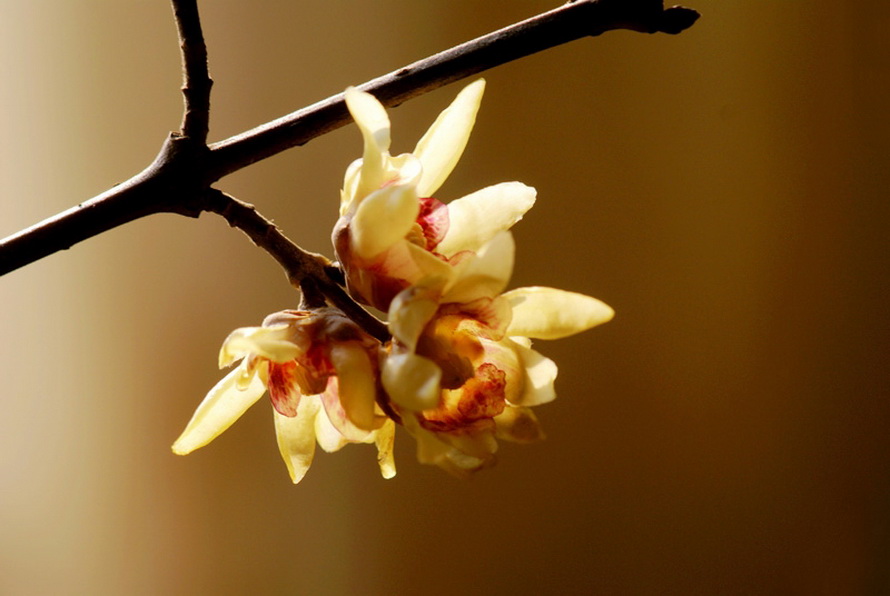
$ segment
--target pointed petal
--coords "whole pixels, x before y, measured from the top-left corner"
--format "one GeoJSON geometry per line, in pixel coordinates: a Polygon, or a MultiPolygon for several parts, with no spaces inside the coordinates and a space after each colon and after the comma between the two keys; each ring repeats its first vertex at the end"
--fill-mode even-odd
{"type": "Polygon", "coordinates": [[[186,428],[172,446],[173,453],[184,455],[207,444],[228,428],[252,405],[265,393],[265,387],[259,376],[255,375],[245,390],[239,390],[236,385],[237,379],[241,368],[232,371],[228,374],[213,387],[198,407],[186,428]]]}
{"type": "Polygon", "coordinates": [[[302,399],[296,416],[292,417],[284,416],[273,410],[276,434],[279,450],[294,484],[299,483],[308,470],[313,460],[315,449],[315,419],[319,409],[319,401],[315,399],[302,399]]]}
{"type": "Polygon", "coordinates": [[[413,153],[418,157],[423,165],[423,175],[418,185],[418,194],[422,197],[432,196],[442,184],[454,168],[463,152],[470,136],[481,101],[486,81],[479,79],[464,88],[457,96],[450,106],[443,111],[418,143],[413,153]]]}
{"type": "Polygon", "coordinates": [[[522,406],[534,406],[552,401],[556,396],[554,384],[558,371],[556,364],[535,350],[512,341],[514,350],[519,358],[525,377],[522,392],[519,396],[509,399],[512,404],[522,406]]]}
{"type": "Polygon", "coordinates": [[[594,298],[581,294],[547,287],[527,287],[515,289],[504,294],[513,307],[513,317],[507,334],[543,339],[558,339],[575,334],[611,320],[615,312],[606,304],[594,298]]]}
{"type": "Polygon", "coordinates": [[[434,408],[438,405],[440,394],[441,369],[431,360],[408,352],[402,353],[390,354],[384,364],[382,374],[382,382],[385,390],[392,400],[399,406],[412,411],[419,411],[434,408]]]}
{"type": "Polygon", "coordinates": [[[396,474],[396,469],[394,461],[394,448],[395,426],[394,422],[388,419],[384,425],[376,433],[375,443],[378,451],[378,462],[382,476],[386,479],[392,479],[396,474]]]}
{"type": "Polygon", "coordinates": [[[364,141],[363,159],[356,197],[360,200],[369,193],[379,188],[383,181],[385,166],[386,154],[390,145],[390,123],[384,107],[371,95],[350,86],[345,93],[346,105],[360,130],[364,141]]]}
{"type": "Polygon", "coordinates": [[[331,346],[330,359],[337,373],[339,398],[342,406],[349,420],[359,428],[365,430],[373,430],[377,425],[374,409],[376,392],[374,371],[367,352],[356,342],[346,342],[331,346]]]}
{"type": "Polygon", "coordinates": [[[536,194],[535,189],[518,182],[508,182],[484,188],[448,204],[449,227],[444,237],[437,247],[437,251],[447,256],[453,255],[463,250],[476,251],[493,238],[496,234],[513,226],[534,205],[536,194]]]}
{"type": "Polygon", "coordinates": [[[245,327],[234,330],[224,342],[219,355],[219,364],[222,368],[249,354],[255,354],[273,362],[282,363],[296,358],[300,351],[297,345],[290,340],[291,333],[288,325],[276,325],[269,327],[245,327]]]}
{"type": "Polygon", "coordinates": [[[351,239],[355,253],[363,259],[370,259],[378,255],[403,239],[415,224],[420,208],[415,187],[402,185],[386,187],[371,193],[360,203],[350,224],[351,239]]]}
{"type": "Polygon", "coordinates": [[[456,302],[465,303],[484,298],[492,299],[498,296],[507,285],[512,274],[515,254],[515,244],[512,234],[508,231],[502,231],[478,251],[475,257],[466,258],[458,263],[454,269],[455,275],[452,284],[444,293],[442,303],[456,302]]]}

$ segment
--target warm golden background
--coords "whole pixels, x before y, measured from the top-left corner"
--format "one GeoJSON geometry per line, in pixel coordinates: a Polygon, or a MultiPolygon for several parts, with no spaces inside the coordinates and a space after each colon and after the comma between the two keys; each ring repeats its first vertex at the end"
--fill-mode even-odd
{"type": "MultiPolygon", "coordinates": [[[[183,459],[168,448],[216,378],[216,352],[228,332],[298,302],[274,263],[216,217],[156,216],[118,229],[0,279],[2,388],[0,404],[0,594],[432,594],[890,594],[890,502],[888,252],[890,10],[884,1],[687,0],[704,14],[694,28],[678,37],[617,32],[578,42],[493,70],[478,124],[463,162],[439,195],[445,201],[487,184],[516,179],[538,187],[539,203],[515,229],[520,248],[514,285],[545,284],[595,294],[616,308],[616,320],[582,336],[537,346],[560,364],[559,400],[538,410],[550,438],[539,446],[502,445],[500,465],[465,483],[414,462],[411,439],[399,435],[396,479],[379,479],[372,447],[352,447],[334,456],[320,455],[302,485],[291,486],[275,446],[269,407],[262,403],[213,445],[183,459]]],[[[0,235],[6,235],[105,190],[146,166],[180,118],[179,58],[171,11],[165,1],[1,0],[0,10],[0,235]]],[[[556,5],[544,0],[255,2],[213,0],[201,2],[214,79],[212,140],[221,139],[441,49],[556,5]]],[[[344,167],[360,153],[360,136],[351,126],[225,179],[217,186],[257,205],[304,246],[327,254],[344,167]]],[[[406,151],[460,87],[453,85],[393,111],[395,151],[406,151]]]]}

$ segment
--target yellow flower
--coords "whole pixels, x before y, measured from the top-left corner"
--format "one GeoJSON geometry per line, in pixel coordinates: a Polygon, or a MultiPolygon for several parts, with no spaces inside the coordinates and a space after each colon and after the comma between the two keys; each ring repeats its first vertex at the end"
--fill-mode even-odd
{"type": "Polygon", "coordinates": [[[393,453],[394,422],[382,415],[377,404],[377,358],[378,344],[338,310],[327,307],[308,311],[284,311],[268,316],[262,326],[236,329],[223,343],[219,360],[221,369],[241,359],[240,365],[223,378],[208,394],[199,406],[182,434],[173,445],[173,452],[183,455],[207,444],[228,428],[268,390],[274,409],[274,422],[279,448],[294,484],[301,480],[312,462],[316,441],[325,451],[334,452],[349,443],[376,443],[381,474],[387,479],[395,475],[393,453]]]}
{"type": "Polygon", "coordinates": [[[333,233],[333,241],[351,293],[359,300],[387,312],[393,339],[382,364],[381,381],[392,403],[390,409],[418,442],[418,459],[461,474],[492,464],[498,438],[528,443],[543,437],[530,407],[553,400],[557,365],[531,348],[531,338],[554,339],[576,333],[612,319],[613,311],[602,302],[584,295],[547,288],[521,288],[503,294],[512,273],[515,248],[510,228],[534,205],[536,190],[518,182],[498,184],[445,204],[432,197],[454,168],[467,143],[484,90],[484,80],[468,85],[436,120],[411,153],[390,156],[390,124],[384,107],[370,95],[351,88],[346,91],[346,103],[365,140],[363,157],[348,167],[341,196],[340,218],[333,233]]]}
{"type": "MultiPolygon", "coordinates": [[[[457,301],[447,285],[435,280],[404,289],[393,301],[388,314],[394,338],[382,369],[382,381],[404,426],[418,440],[418,457],[421,462],[435,464],[460,475],[493,464],[498,438],[526,444],[544,437],[530,408],[555,399],[556,364],[532,348],[530,338],[553,339],[569,336],[610,320],[614,311],[599,300],[573,292],[541,287],[520,288],[502,294],[496,284],[480,282],[469,286],[488,288],[489,294],[478,296],[467,302],[457,301]]],[[[493,281],[497,274],[485,275],[485,267],[478,267],[474,276],[493,281]]]]}
{"type": "Polygon", "coordinates": [[[417,144],[413,152],[395,156],[390,155],[390,123],[384,107],[371,95],[353,88],[346,90],[346,103],[362,134],[364,143],[363,157],[348,166],[341,195],[340,219],[334,229],[332,239],[352,296],[385,312],[394,297],[405,288],[428,277],[450,278],[471,245],[481,245],[520,219],[535,201],[535,189],[517,182],[502,183],[485,188],[445,205],[433,197],[459,160],[473,127],[484,89],[484,80],[480,79],[464,88],[448,108],[444,110],[417,144]]]}

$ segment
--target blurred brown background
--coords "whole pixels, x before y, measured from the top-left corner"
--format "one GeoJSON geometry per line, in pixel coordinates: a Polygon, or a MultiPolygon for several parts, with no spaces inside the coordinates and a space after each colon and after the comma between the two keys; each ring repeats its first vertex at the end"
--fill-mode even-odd
{"type": "MultiPolygon", "coordinates": [[[[212,445],[183,459],[168,448],[216,379],[216,352],[227,333],[298,301],[275,264],[217,217],[157,216],[125,226],[0,279],[2,388],[0,403],[0,594],[890,594],[890,384],[888,380],[888,95],[890,10],[884,2],[688,0],[704,17],[680,37],[616,32],[570,44],[492,71],[476,130],[461,165],[438,196],[446,201],[487,184],[516,179],[538,187],[539,203],[515,229],[519,249],[514,285],[551,285],[596,295],[617,309],[615,321],[581,336],[536,346],[560,364],[559,400],[538,410],[549,439],[538,446],[502,445],[500,465],[465,483],[415,462],[411,438],[398,435],[396,479],[380,479],[370,446],[319,456],[303,484],[291,486],[275,445],[269,406],[262,402],[212,445]]],[[[0,9],[0,237],[106,190],[146,166],[181,115],[179,56],[167,2],[95,0],[3,2],[0,9]]],[[[219,140],[434,52],[557,5],[531,0],[248,2],[202,2],[214,87],[211,138],[219,140]]],[[[257,205],[306,248],[327,253],[344,167],[361,152],[360,136],[351,126],[222,180],[218,187],[257,205]]],[[[407,150],[460,87],[453,85],[392,111],[396,152],[407,150]]]]}

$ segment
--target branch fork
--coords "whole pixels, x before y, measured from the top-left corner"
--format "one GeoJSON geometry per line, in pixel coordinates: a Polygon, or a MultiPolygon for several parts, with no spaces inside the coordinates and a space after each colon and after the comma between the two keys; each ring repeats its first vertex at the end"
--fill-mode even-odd
{"type": "MultiPolygon", "coordinates": [[[[385,325],[348,297],[336,268],[323,256],[302,250],[252,206],[211,187],[214,183],[231,173],[345,125],[351,122],[342,93],[276,120],[208,146],[211,80],[196,0],[171,0],[179,36],[182,60],[184,109],[180,130],[169,135],[156,159],[140,174],[98,196],[0,241],[0,276],[118,226],[151,214],[166,212],[197,218],[203,211],[217,213],[280,263],[294,286],[304,288],[304,294],[322,295],[382,342],[390,336],[385,325]]],[[[690,27],[699,18],[696,11],[681,7],[664,8],[661,0],[571,0],[568,4],[465,43],[360,85],[386,106],[394,106],[419,95],[493,67],[569,41],[620,28],[639,32],[676,34],[690,27]]]]}

